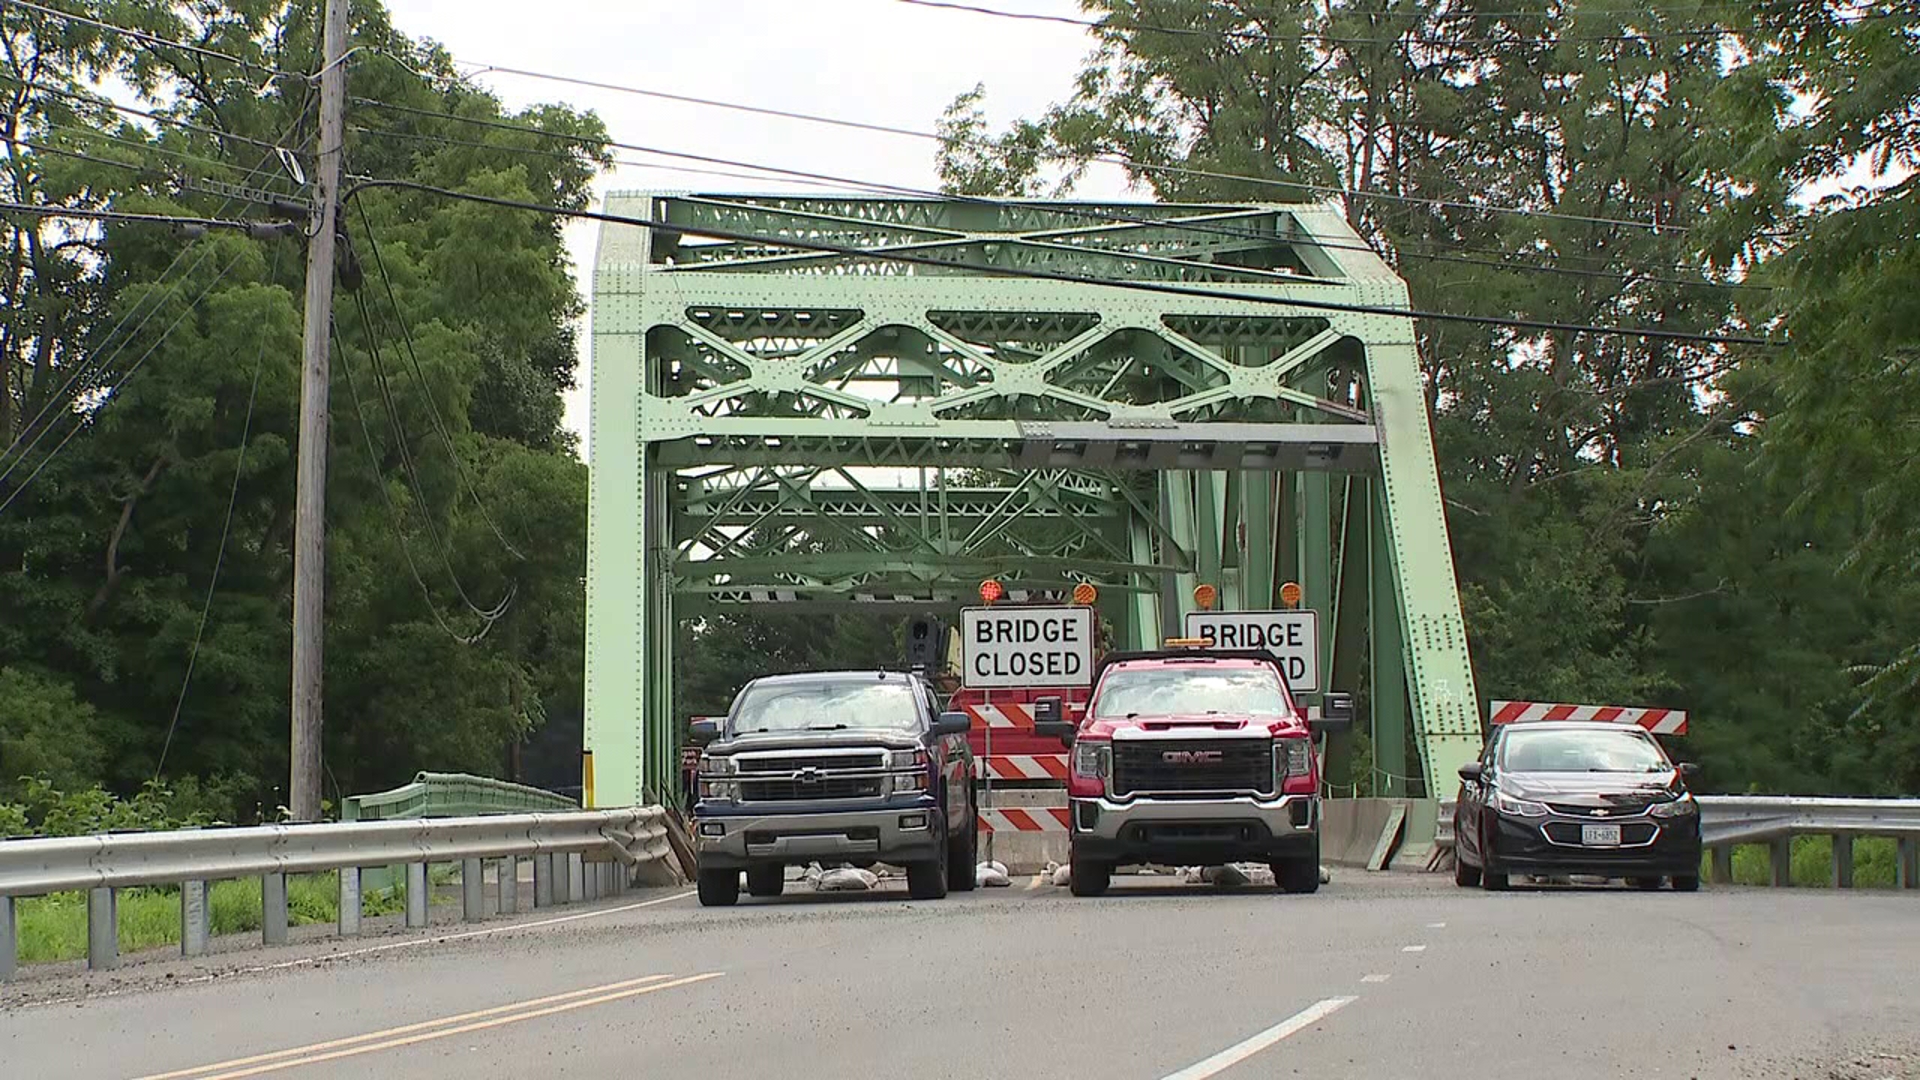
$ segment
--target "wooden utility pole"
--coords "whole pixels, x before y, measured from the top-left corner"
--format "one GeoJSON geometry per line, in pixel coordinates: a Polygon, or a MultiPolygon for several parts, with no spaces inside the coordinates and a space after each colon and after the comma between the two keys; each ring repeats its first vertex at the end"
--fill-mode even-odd
{"type": "Polygon", "coordinates": [[[321,811],[322,679],[325,572],[325,498],[329,440],[330,340],[335,272],[335,234],[343,145],[348,14],[348,0],[326,0],[319,103],[318,164],[313,187],[314,204],[306,274],[301,405],[298,440],[294,575],[289,810],[294,821],[319,821],[321,811]]]}

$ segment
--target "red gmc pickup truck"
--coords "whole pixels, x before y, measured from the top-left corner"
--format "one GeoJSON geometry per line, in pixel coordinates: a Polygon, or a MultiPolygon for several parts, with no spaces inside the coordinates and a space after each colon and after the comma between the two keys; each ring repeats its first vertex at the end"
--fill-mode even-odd
{"type": "Polygon", "coordinates": [[[1040,699],[1035,706],[1036,732],[1056,736],[1069,746],[1068,794],[1071,806],[1071,891],[1079,897],[1103,894],[1116,867],[1131,864],[1215,865],[1248,861],[1269,863],[1280,888],[1287,893],[1311,893],[1319,887],[1319,777],[1314,735],[1351,724],[1351,698],[1343,694],[1324,695],[1320,718],[1309,724],[1277,661],[1266,653],[1173,647],[1161,651],[1108,653],[1098,665],[1091,699],[1079,724],[1061,720],[1059,698],[1040,699]]]}

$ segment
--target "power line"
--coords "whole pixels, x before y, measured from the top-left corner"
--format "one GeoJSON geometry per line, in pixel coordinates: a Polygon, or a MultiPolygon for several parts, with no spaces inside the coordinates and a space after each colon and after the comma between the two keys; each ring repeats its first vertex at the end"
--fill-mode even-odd
{"type": "MultiPolygon", "coordinates": [[[[431,589],[425,581],[406,539],[400,512],[386,483],[366,418],[363,400],[358,393],[352,363],[342,363],[342,368],[354,407],[354,413],[362,434],[374,485],[379,491],[385,506],[404,560],[437,624],[454,640],[469,645],[477,643],[494,624],[490,621],[485,622],[475,635],[463,635],[450,624],[433,598],[431,589]]],[[[337,325],[330,325],[330,331],[336,351],[345,356],[337,325]]]]}
{"type": "Polygon", "coordinates": [[[275,151],[285,149],[274,143],[237,134],[218,128],[172,117],[153,111],[117,102],[101,96],[87,94],[49,85],[33,80],[22,80],[9,75],[0,74],[0,84],[13,84],[113,111],[181,129],[209,135],[226,142],[235,142],[275,151]]]}
{"type": "MultiPolygon", "coordinates": [[[[747,168],[811,184],[829,184],[914,197],[950,200],[997,208],[1015,205],[1003,200],[942,192],[625,143],[601,142],[587,138],[514,126],[514,130],[595,146],[604,145],[667,157],[747,168]]],[[[1768,287],[1698,278],[1671,277],[1614,270],[1585,269],[1530,262],[1497,261],[1402,246],[1398,253],[1404,257],[1481,266],[1510,271],[1531,270],[1628,282],[1636,280],[1674,285],[1740,289],[1763,289],[1768,287]]],[[[1165,226],[1196,233],[1252,240],[1271,240],[1271,236],[1204,222],[1173,222],[1127,215],[1113,210],[1060,206],[1056,212],[1105,223],[1165,226]]],[[[354,125],[356,131],[367,134],[535,155],[566,161],[576,160],[570,154],[456,139],[446,136],[405,132],[354,125]]],[[[1372,246],[1320,242],[1321,248],[1378,254],[1372,246]]],[[[663,167],[614,157],[611,164],[643,168],[663,167]]],[[[1485,248],[1462,248],[1513,258],[1517,253],[1485,248]]]]}
{"type": "MultiPolygon", "coordinates": [[[[1430,207],[1634,228],[1656,232],[1680,230],[1654,221],[1600,217],[1522,207],[1490,205],[1271,178],[1146,162],[1122,155],[1104,154],[1087,157],[1088,161],[1144,172],[1246,183],[1321,196],[1336,195],[1430,207]]],[[[695,99],[647,89],[581,80],[572,77],[493,66],[492,70],[567,84],[588,86],[654,98],[678,100],[732,111],[920,139],[945,145],[953,141],[939,133],[849,120],[841,118],[711,99],[695,99]]],[[[581,142],[593,142],[582,137],[542,131],[521,126],[356,97],[354,103],[479,125],[492,126],[581,142]]],[[[663,154],[643,146],[602,140],[596,144],[663,154]]]]}
{"type": "MultiPolygon", "coordinates": [[[[108,391],[102,408],[165,342],[174,330],[195,314],[197,308],[244,257],[237,253],[215,276],[188,305],[185,309],[159,336],[115,381],[108,391]]],[[[80,417],[60,441],[0,504],[0,514],[29,488],[40,473],[56,459],[77,434],[88,426],[86,417],[80,417]]],[[[15,462],[16,467],[34,448],[30,445],[15,462]]],[[[0,473],[1,483],[12,473],[14,466],[9,466],[5,473],[0,473]]]]}
{"type": "MultiPolygon", "coordinates": [[[[0,213],[21,213],[47,218],[73,218],[123,223],[161,224],[179,227],[195,226],[206,229],[220,228],[242,230],[257,238],[267,238],[298,230],[298,226],[292,223],[210,218],[176,215],[138,213],[0,201],[0,213]]],[[[105,159],[90,159],[106,164],[124,164],[105,159]]]]}
{"type": "MultiPolygon", "coordinates": [[[[1241,41],[1259,44],[1416,45],[1440,48],[1465,48],[1506,44],[1492,39],[1455,38],[1402,35],[1391,37],[1359,37],[1303,32],[1299,34],[1277,34],[1246,30],[1219,30],[1191,27],[1173,27],[1133,22],[1118,22],[1052,14],[1018,12],[947,0],[895,0],[907,5],[1021,21],[1061,24],[1096,30],[1145,32],[1241,41]]],[[[1732,29],[1717,27],[1654,31],[1636,34],[1580,35],[1558,37],[1541,43],[1638,43],[1661,38],[1714,39],[1735,34],[1732,29]]]]}
{"type": "Polygon", "coordinates": [[[308,77],[304,74],[287,72],[269,65],[246,60],[237,56],[202,46],[154,35],[134,28],[44,6],[24,0],[5,0],[9,5],[75,23],[91,26],[153,45],[182,50],[200,56],[223,60],[245,68],[266,72],[276,77],[292,75],[304,79],[308,77]]]}
{"type": "Polygon", "coordinates": [[[945,269],[964,268],[992,276],[1080,284],[1187,297],[1196,297],[1287,307],[1552,332],[1616,336],[1717,345],[1747,345],[1769,347],[1776,344],[1768,339],[1739,335],[1698,333],[1657,328],[1580,324],[1524,318],[1464,314],[1300,298],[1284,299],[1203,287],[1187,287],[1154,282],[1108,280],[1082,275],[1025,268],[975,266],[898,251],[877,251],[816,240],[766,236],[707,226],[695,226],[587,210],[577,210],[459,191],[406,180],[362,178],[343,194],[344,201],[370,189],[386,188],[411,190],[485,205],[664,230],[725,241],[773,247],[780,246],[856,258],[866,258],[945,269]]]}
{"type": "Polygon", "coordinates": [[[504,535],[489,512],[471,475],[465,465],[435,401],[416,351],[410,329],[402,311],[364,203],[356,203],[355,208],[359,214],[374,262],[381,279],[396,323],[400,328],[403,343],[415,380],[428,406],[429,415],[447,450],[454,467],[488,527],[507,551],[520,561],[526,558],[504,535]]]}
{"type": "MultiPolygon", "coordinates": [[[[268,335],[261,332],[238,449],[235,468],[215,558],[180,689],[154,773],[155,780],[161,776],[180,718],[209,616],[223,562],[246,458],[260,377],[263,370],[268,335]]],[[[272,281],[278,274],[280,254],[277,248],[273,256],[267,280],[272,281]]]]}
{"type": "Polygon", "coordinates": [[[458,595],[471,611],[489,624],[504,615],[517,590],[517,583],[510,583],[504,599],[492,609],[482,609],[465,590],[452,563],[451,545],[441,532],[430,511],[424,485],[420,479],[396,400],[393,395],[371,316],[363,291],[354,291],[354,301],[368,338],[368,354],[375,383],[394,438],[394,444],[425,524],[458,595]]]}

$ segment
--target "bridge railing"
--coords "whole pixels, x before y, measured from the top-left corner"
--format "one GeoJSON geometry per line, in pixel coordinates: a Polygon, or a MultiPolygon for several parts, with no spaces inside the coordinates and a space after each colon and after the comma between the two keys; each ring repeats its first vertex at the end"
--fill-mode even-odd
{"type": "Polygon", "coordinates": [[[341,817],[347,821],[387,820],[396,818],[447,817],[505,813],[534,813],[576,810],[578,802],[570,797],[533,787],[470,774],[421,771],[407,784],[386,792],[348,797],[343,804],[341,817]]]}
{"type": "MultiPolygon", "coordinates": [[[[1920,888],[1920,799],[1892,799],[1748,795],[1700,795],[1703,844],[1710,853],[1710,880],[1725,884],[1733,881],[1733,850],[1740,845],[1765,845],[1769,855],[1770,882],[1777,887],[1792,885],[1792,840],[1799,835],[1832,837],[1830,885],[1850,889],[1854,883],[1854,839],[1862,836],[1890,838],[1896,841],[1895,881],[1898,888],[1920,888]]],[[[1441,800],[1436,846],[1453,847],[1453,798],[1441,800]]]]}
{"type": "Polygon", "coordinates": [[[656,806],[629,809],[179,830],[0,841],[0,981],[13,976],[17,963],[16,898],[82,890],[87,892],[87,954],[89,968],[109,969],[118,963],[116,889],[147,886],[178,886],[181,916],[180,954],[203,955],[211,937],[208,882],[255,877],[261,881],[263,944],[284,944],[288,937],[287,877],[291,874],[337,872],[339,893],[338,930],[344,936],[361,930],[361,868],[393,864],[406,867],[405,924],[414,928],[428,924],[428,864],[459,863],[463,918],[474,922],[487,914],[486,875],[492,867],[499,915],[525,911],[519,887],[520,859],[533,860],[532,908],[541,908],[625,892],[638,871],[671,865],[666,812],[656,806]]]}

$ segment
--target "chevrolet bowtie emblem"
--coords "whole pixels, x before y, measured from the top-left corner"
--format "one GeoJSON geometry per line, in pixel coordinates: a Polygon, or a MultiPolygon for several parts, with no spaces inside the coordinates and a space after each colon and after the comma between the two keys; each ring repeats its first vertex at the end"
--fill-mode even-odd
{"type": "Polygon", "coordinates": [[[1592,816],[1601,817],[1607,816],[1608,812],[1605,808],[1596,808],[1591,811],[1592,816]]]}

